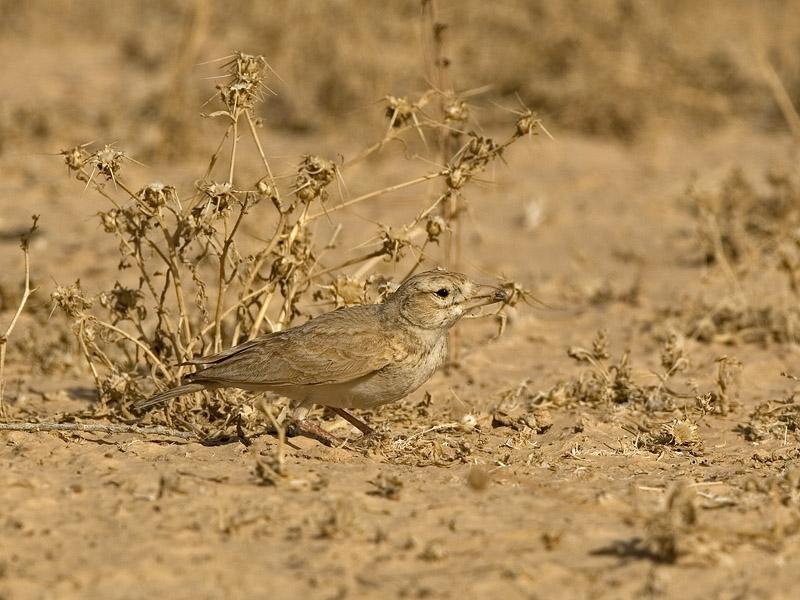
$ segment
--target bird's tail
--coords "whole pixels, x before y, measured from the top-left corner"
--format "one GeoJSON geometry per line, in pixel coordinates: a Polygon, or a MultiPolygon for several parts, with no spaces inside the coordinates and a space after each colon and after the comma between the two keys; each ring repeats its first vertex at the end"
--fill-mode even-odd
{"type": "Polygon", "coordinates": [[[207,383],[196,382],[181,385],[154,395],[135,404],[134,407],[138,409],[143,409],[165,401],[170,400],[179,396],[200,391],[207,389],[212,389],[214,386],[207,383]]]}

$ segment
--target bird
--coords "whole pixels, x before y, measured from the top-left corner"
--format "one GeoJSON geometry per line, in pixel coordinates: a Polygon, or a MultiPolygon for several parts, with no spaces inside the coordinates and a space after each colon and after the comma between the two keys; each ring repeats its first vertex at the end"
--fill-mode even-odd
{"type": "Polygon", "coordinates": [[[184,366],[196,366],[198,370],[185,376],[184,383],[140,402],[136,408],[146,408],[185,394],[228,387],[260,392],[273,392],[291,400],[293,407],[293,425],[331,445],[343,441],[310,421],[307,416],[314,404],[328,407],[369,437],[376,432],[344,409],[372,409],[404,398],[424,384],[445,361],[448,353],[448,331],[465,315],[479,307],[508,300],[505,291],[501,288],[476,283],[462,273],[438,269],[419,273],[409,278],[381,303],[343,307],[313,318],[298,326],[260,336],[217,353],[179,363],[184,366]]]}

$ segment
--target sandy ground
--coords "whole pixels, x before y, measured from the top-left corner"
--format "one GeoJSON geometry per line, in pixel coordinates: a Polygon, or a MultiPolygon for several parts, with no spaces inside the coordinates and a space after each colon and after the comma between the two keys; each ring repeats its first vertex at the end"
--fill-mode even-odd
{"type": "MultiPolygon", "coordinates": [[[[501,275],[517,280],[543,302],[512,309],[501,336],[496,317],[469,320],[459,328],[459,359],[402,402],[360,415],[383,433],[383,441],[367,449],[331,448],[307,437],[290,437],[284,445],[286,476],[275,476],[266,467],[280,449],[277,437],[258,428],[208,444],[161,435],[0,431],[0,598],[227,598],[239,596],[333,598],[481,598],[795,598],[800,592],[800,530],[799,413],[792,406],[797,383],[780,373],[798,374],[796,337],[777,334],[766,316],[751,326],[702,333],[691,323],[739,297],[745,307],[768,307],[788,316],[796,296],[764,266],[737,269],[734,284],[719,265],[704,262],[695,205],[686,189],[718,194],[734,168],[741,168],[758,192],[769,192],[764,173],[778,166],[794,174],[795,148],[789,135],[733,121],[711,133],[692,135],[668,126],[631,144],[567,131],[521,143],[469,198],[477,223],[465,222],[463,271],[488,282],[501,275]],[[673,331],[689,363],[659,389],[664,340],[673,331]],[[607,331],[609,357],[592,364],[569,357],[568,348],[589,348],[602,328],[607,331]],[[718,382],[721,356],[742,364],[741,375],[727,388],[718,382]],[[628,373],[619,359],[630,349],[628,373]]],[[[47,156],[37,142],[4,148],[1,203],[3,309],[0,325],[9,321],[19,287],[22,259],[16,241],[32,213],[41,214],[42,231],[31,246],[34,281],[40,288],[9,342],[5,421],[69,421],[95,401],[91,378],[81,359],[68,351],[56,361],[31,340],[69,337],[69,326],[56,315],[49,320],[47,298],[54,285],[80,277],[85,287],[109,287],[116,278],[116,247],[92,217],[104,203],[67,178],[58,157],[47,156]]],[[[391,222],[420,204],[412,191],[389,205],[372,201],[341,217],[355,245],[359,222],[391,222]]],[[[299,156],[307,146],[350,149],[340,132],[312,135],[277,131],[268,137],[270,156],[299,156]]],[[[67,141],[77,127],[50,115],[47,152],[93,138],[92,130],[67,141]]],[[[153,168],[163,180],[191,183],[195,162],[168,159],[153,168]]],[[[378,160],[354,174],[347,193],[358,194],[358,177],[390,178],[398,163],[378,160]]],[[[357,437],[348,424],[318,410],[314,417],[338,435],[357,437]]],[[[52,98],[69,92],[69,82],[44,78],[52,98]]],[[[109,94],[119,83],[98,67],[97,84],[109,94]]],[[[138,171],[131,178],[153,179],[153,171],[138,171]]],[[[12,36],[0,44],[18,49],[12,36]]],[[[46,46],[35,51],[55,60],[46,46]]]]}

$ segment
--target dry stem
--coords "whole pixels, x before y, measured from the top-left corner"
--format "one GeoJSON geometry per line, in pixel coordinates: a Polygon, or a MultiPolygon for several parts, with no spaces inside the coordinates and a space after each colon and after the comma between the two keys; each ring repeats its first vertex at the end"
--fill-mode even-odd
{"type": "Polygon", "coordinates": [[[185,439],[197,439],[197,434],[190,432],[178,431],[160,427],[143,427],[135,425],[108,425],[73,423],[48,423],[21,422],[17,423],[0,423],[0,430],[15,431],[38,432],[63,431],[70,432],[77,431],[107,433],[112,434],[131,433],[143,435],[163,435],[185,439]]]}
{"type": "Polygon", "coordinates": [[[33,222],[28,232],[21,237],[20,246],[23,252],[24,260],[24,275],[25,279],[23,295],[15,313],[5,332],[0,337],[0,416],[5,415],[4,396],[5,387],[4,370],[7,342],[20,316],[29,297],[33,291],[30,286],[29,243],[32,235],[38,226],[39,214],[32,217],[33,222]]]}

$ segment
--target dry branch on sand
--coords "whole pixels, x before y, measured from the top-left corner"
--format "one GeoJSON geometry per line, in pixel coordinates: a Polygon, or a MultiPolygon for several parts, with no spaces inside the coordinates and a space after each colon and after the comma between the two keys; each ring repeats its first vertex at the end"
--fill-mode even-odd
{"type": "Polygon", "coordinates": [[[33,291],[30,285],[30,275],[29,252],[30,240],[38,225],[39,216],[35,214],[32,218],[33,222],[29,230],[21,236],[21,241],[20,245],[23,252],[24,260],[24,288],[23,293],[16,310],[5,332],[0,335],[0,416],[3,416],[5,411],[3,401],[5,386],[4,370],[6,357],[6,349],[9,337],[14,329],[19,318],[30,296],[33,291]]]}
{"type": "Polygon", "coordinates": [[[112,434],[120,434],[157,435],[175,437],[186,439],[193,439],[197,436],[192,432],[177,431],[161,427],[142,427],[134,425],[113,425],[69,423],[12,422],[14,423],[0,423],[0,430],[7,431],[46,432],[90,432],[112,434]]]}

